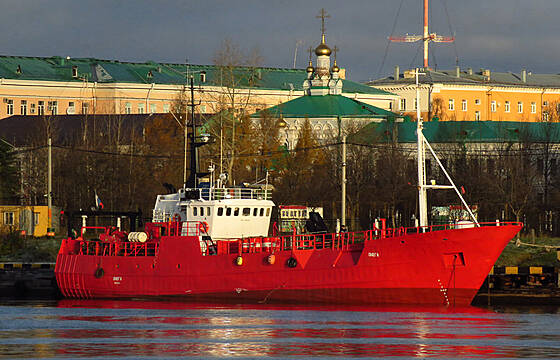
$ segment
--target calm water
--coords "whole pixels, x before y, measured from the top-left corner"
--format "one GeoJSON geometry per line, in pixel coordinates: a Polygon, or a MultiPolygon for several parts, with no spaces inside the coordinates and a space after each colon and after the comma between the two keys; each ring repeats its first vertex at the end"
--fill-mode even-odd
{"type": "Polygon", "coordinates": [[[560,358],[560,308],[479,309],[474,307],[451,310],[432,308],[364,308],[310,307],[301,308],[261,306],[201,305],[167,302],[118,301],[64,301],[55,302],[0,302],[0,358],[154,358],[172,358],[185,357],[200,358],[223,357],[252,358],[310,358],[387,357],[405,358],[418,357],[463,358],[560,358]]]}

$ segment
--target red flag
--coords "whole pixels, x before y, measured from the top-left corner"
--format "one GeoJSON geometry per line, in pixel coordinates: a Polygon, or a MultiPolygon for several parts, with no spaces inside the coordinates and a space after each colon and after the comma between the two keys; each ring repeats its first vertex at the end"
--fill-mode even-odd
{"type": "Polygon", "coordinates": [[[464,187],[462,185],[460,189],[462,194],[465,194],[466,192],[464,187]]]}

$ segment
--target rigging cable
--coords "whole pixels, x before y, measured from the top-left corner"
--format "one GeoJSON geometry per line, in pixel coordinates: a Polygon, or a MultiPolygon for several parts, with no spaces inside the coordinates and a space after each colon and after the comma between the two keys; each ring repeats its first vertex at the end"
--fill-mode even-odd
{"type": "MultiPolygon", "coordinates": [[[[455,37],[455,33],[452,27],[450,18],[447,7],[446,0],[441,0],[445,11],[449,28],[449,32],[450,31],[452,36],[455,37]]],[[[456,66],[459,66],[459,57],[457,48],[456,41],[453,41],[453,46],[455,54],[456,66]]]]}
{"type": "MultiPolygon", "coordinates": [[[[387,42],[384,54],[381,65],[378,71],[377,78],[381,78],[381,73],[383,69],[386,59],[388,54],[389,46],[391,42],[390,38],[394,35],[394,33],[399,15],[403,4],[404,0],[401,0],[398,10],[395,17],[390,37],[387,38],[387,42]]],[[[394,79],[397,80],[399,79],[394,79]]]]}

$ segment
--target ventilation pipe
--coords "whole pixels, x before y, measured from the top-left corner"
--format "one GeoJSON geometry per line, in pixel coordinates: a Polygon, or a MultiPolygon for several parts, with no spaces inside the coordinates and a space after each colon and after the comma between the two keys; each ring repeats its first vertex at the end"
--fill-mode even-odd
{"type": "Polygon", "coordinates": [[[455,69],[456,71],[456,77],[459,78],[460,78],[460,67],[458,66],[457,65],[455,69]]]}
{"type": "Polygon", "coordinates": [[[523,83],[526,83],[527,79],[527,73],[526,69],[522,69],[521,74],[521,79],[523,83]]]}
{"type": "Polygon", "coordinates": [[[394,80],[397,81],[399,80],[400,76],[400,69],[398,65],[396,65],[394,69],[394,80]]]}

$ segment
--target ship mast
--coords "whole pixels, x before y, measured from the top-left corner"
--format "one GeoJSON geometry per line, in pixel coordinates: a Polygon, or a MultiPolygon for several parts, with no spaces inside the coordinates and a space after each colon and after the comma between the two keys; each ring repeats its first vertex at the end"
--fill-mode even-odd
{"type": "Polygon", "coordinates": [[[480,226],[472,211],[466,202],[445,168],[429,143],[423,134],[423,122],[420,111],[420,94],[419,75],[425,75],[415,68],[416,91],[417,113],[417,155],[419,203],[419,226],[424,229],[428,226],[428,222],[427,189],[454,189],[476,226],[480,226]],[[427,184],[426,179],[425,150],[427,147],[451,185],[437,185],[433,179],[430,185],[427,184]]]}
{"type": "Polygon", "coordinates": [[[454,37],[446,37],[439,35],[435,33],[429,33],[428,22],[428,18],[429,0],[423,0],[423,35],[407,35],[399,37],[389,37],[389,40],[393,42],[412,42],[423,41],[423,66],[425,70],[429,68],[428,62],[429,54],[429,42],[443,42],[450,43],[454,41],[454,37]]]}

